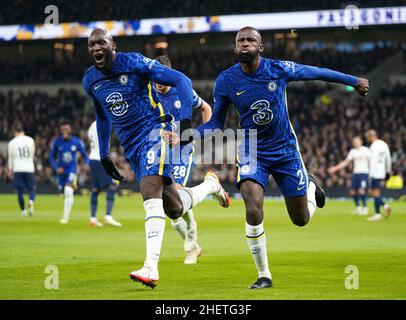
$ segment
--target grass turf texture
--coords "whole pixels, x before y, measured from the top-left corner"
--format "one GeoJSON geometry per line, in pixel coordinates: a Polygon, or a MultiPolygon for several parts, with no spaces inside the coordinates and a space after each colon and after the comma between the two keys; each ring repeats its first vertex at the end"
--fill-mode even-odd
{"type": "MultiPolygon", "coordinates": [[[[255,291],[247,289],[256,279],[257,273],[245,239],[244,206],[242,200],[233,200],[230,208],[224,209],[212,200],[206,201],[194,210],[198,223],[199,239],[204,251],[197,265],[184,265],[183,242],[167,220],[160,265],[160,284],[152,290],[130,280],[127,273],[142,267],[145,251],[144,215],[141,198],[137,196],[117,198],[114,210],[115,217],[125,225],[119,229],[111,227],[89,228],[89,197],[76,196],[70,224],[66,225],[59,224],[63,202],[61,197],[38,195],[34,218],[21,219],[15,195],[0,195],[0,299],[220,299],[406,299],[406,206],[403,202],[392,203],[393,213],[390,219],[377,222],[366,222],[365,217],[350,215],[354,205],[350,202],[328,201],[325,208],[317,211],[310,224],[303,228],[295,227],[289,220],[283,201],[265,201],[265,224],[268,242],[268,254],[275,288],[255,291]],[[59,270],[59,290],[47,290],[44,286],[46,265],[56,265],[59,270]],[[347,265],[356,265],[359,270],[359,290],[347,290],[343,284],[347,275],[344,271],[347,265]]],[[[99,219],[105,207],[105,197],[99,199],[99,219]]]]}

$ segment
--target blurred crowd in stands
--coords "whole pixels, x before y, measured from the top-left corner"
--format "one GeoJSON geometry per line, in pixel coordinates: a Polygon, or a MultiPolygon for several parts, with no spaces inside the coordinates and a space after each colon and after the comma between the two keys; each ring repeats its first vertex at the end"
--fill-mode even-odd
{"type": "Polygon", "coordinates": [[[0,24],[24,24],[43,23],[46,16],[44,8],[50,4],[58,6],[60,22],[85,21],[116,20],[136,19],[158,17],[203,16],[213,15],[291,11],[334,9],[345,8],[348,4],[356,5],[360,7],[389,6],[405,5],[406,0],[329,0],[319,1],[297,0],[282,1],[278,0],[253,0],[249,1],[233,0],[191,0],[187,1],[175,0],[135,0],[131,1],[125,0],[117,0],[113,2],[105,0],[73,0],[69,1],[55,0],[51,2],[44,0],[29,1],[25,0],[13,0],[2,6],[0,13],[0,24]]]}
{"type": "MultiPolygon", "coordinates": [[[[369,50],[348,51],[332,48],[310,48],[287,50],[285,44],[279,47],[275,45],[264,53],[264,56],[278,59],[291,60],[304,64],[330,68],[343,72],[360,76],[365,74],[372,68],[397,52],[404,52],[405,44],[393,42],[376,43],[369,50]]],[[[85,50],[70,56],[58,56],[58,59],[32,59],[15,64],[5,60],[0,60],[0,67],[3,75],[0,79],[0,84],[25,83],[80,82],[84,72],[91,63],[87,56],[87,52],[85,50]]],[[[232,49],[218,49],[202,46],[198,48],[189,50],[184,48],[182,50],[170,49],[168,54],[172,61],[173,67],[183,72],[193,79],[214,79],[220,71],[225,69],[237,62],[232,49]]]]}
{"type": "MultiPolygon", "coordinates": [[[[316,103],[316,98],[327,90],[318,84],[310,82],[301,87],[293,86],[288,89],[288,102],[291,121],[296,131],[303,158],[308,170],[314,173],[328,187],[349,186],[351,173],[350,168],[331,176],[326,173],[326,169],[345,158],[351,146],[351,140],[354,135],[362,135],[369,128],[375,128],[382,139],[389,143],[393,159],[393,169],[406,178],[406,103],[404,88],[401,84],[386,85],[374,90],[380,90],[379,97],[368,102],[358,98],[349,104],[344,98],[326,105],[316,103]]],[[[52,182],[56,178],[49,164],[48,155],[52,139],[58,134],[58,122],[63,118],[71,121],[74,133],[85,141],[88,149],[87,129],[94,119],[92,105],[82,92],[74,90],[60,90],[55,97],[42,92],[23,93],[11,90],[4,94],[0,93],[0,141],[9,141],[13,136],[13,126],[18,120],[23,123],[27,134],[35,138],[36,146],[36,159],[37,177],[40,182],[52,182]]],[[[126,161],[117,139],[114,134],[111,144],[111,155],[128,181],[134,181],[134,175],[126,161]]],[[[223,182],[235,182],[236,174],[236,166],[229,164],[214,166],[223,182]]],[[[238,124],[237,116],[233,108],[229,108],[229,114],[225,128],[237,128],[238,124]]],[[[6,181],[7,156],[0,153],[0,181],[6,181]]],[[[192,178],[192,183],[202,179],[207,166],[196,166],[192,178]]],[[[211,104],[212,86],[197,90],[201,97],[211,104]]],[[[79,184],[84,185],[88,179],[88,173],[80,166],[79,184]]],[[[196,113],[193,123],[194,127],[200,123],[200,115],[196,113]]]]}

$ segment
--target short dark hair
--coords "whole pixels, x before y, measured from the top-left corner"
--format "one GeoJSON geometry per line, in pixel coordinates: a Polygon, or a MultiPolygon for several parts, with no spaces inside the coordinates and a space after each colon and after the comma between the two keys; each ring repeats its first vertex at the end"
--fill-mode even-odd
{"type": "Polygon", "coordinates": [[[155,60],[156,60],[162,64],[166,66],[171,68],[172,67],[171,62],[168,56],[166,55],[159,55],[161,56],[157,56],[155,60]]]}
{"type": "Polygon", "coordinates": [[[24,130],[22,123],[18,122],[14,125],[14,132],[23,132],[24,130]]]}
{"type": "Polygon", "coordinates": [[[69,120],[63,119],[59,121],[59,125],[58,126],[60,127],[64,125],[68,125],[71,126],[71,122],[69,120]]]}

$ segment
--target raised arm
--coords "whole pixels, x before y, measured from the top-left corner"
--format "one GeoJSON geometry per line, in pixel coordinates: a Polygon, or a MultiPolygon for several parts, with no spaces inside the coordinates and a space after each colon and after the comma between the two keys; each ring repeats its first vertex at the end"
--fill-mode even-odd
{"type": "Polygon", "coordinates": [[[184,74],[176,70],[167,67],[155,60],[152,60],[141,55],[142,54],[135,53],[130,56],[130,60],[131,66],[135,72],[139,74],[145,78],[161,84],[176,87],[177,92],[181,103],[180,120],[191,120],[192,116],[192,109],[193,97],[192,92],[193,92],[191,80],[184,74]]]}
{"type": "Polygon", "coordinates": [[[293,62],[289,61],[284,61],[284,66],[287,72],[287,78],[289,81],[310,80],[319,80],[344,84],[354,87],[358,93],[362,96],[366,96],[368,92],[369,88],[369,81],[364,78],[358,78],[354,76],[326,68],[315,67],[315,66],[297,64],[293,62]]]}

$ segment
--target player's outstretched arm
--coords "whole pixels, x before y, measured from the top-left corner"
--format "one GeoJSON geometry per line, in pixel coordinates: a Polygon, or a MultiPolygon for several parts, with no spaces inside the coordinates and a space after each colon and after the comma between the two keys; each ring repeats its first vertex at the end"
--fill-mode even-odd
{"type": "Polygon", "coordinates": [[[350,162],[350,160],[346,159],[336,165],[331,167],[327,169],[327,171],[329,174],[333,174],[338,171],[346,167],[350,162]]]}
{"type": "Polygon", "coordinates": [[[319,80],[344,84],[354,87],[358,93],[362,96],[366,96],[368,94],[369,86],[369,81],[364,78],[360,78],[333,70],[326,68],[321,68],[313,66],[296,64],[292,62],[288,62],[288,80],[319,80]]]}

